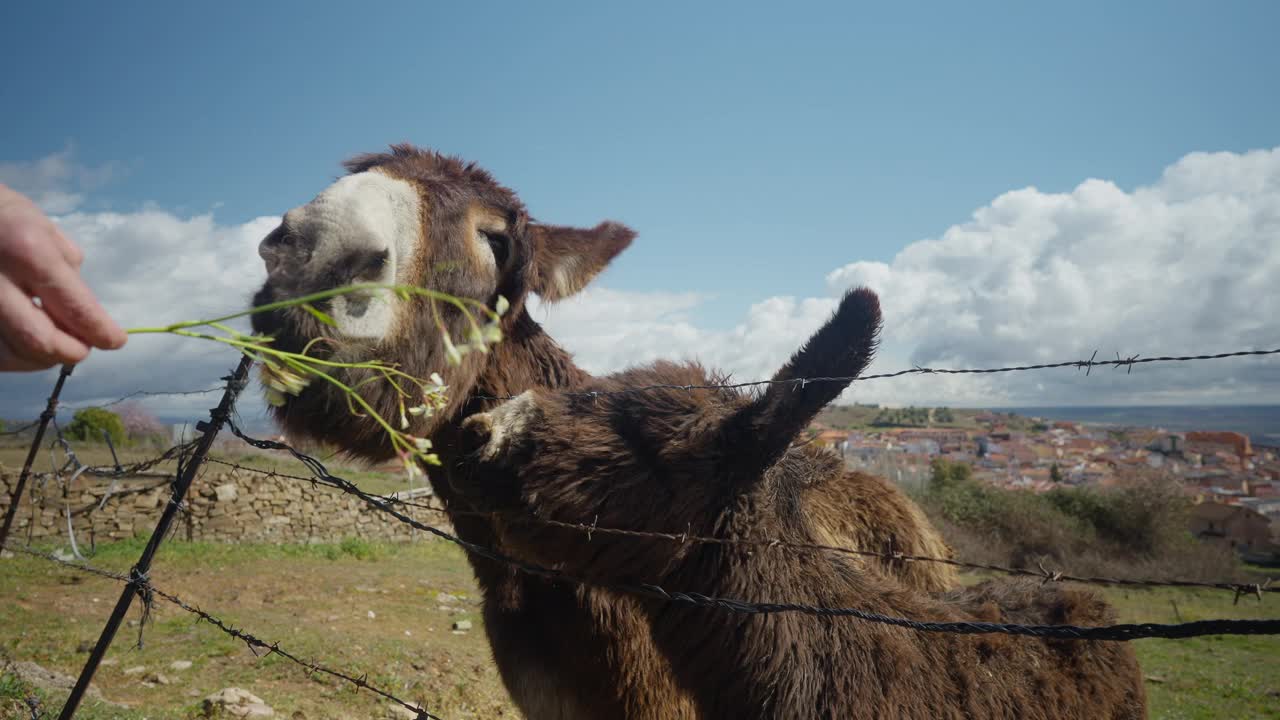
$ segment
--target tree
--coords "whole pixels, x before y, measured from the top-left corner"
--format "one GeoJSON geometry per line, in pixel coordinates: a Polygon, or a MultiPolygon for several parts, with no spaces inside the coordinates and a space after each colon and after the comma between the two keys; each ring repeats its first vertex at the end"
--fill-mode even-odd
{"type": "Polygon", "coordinates": [[[166,430],[155,415],[136,402],[128,402],[119,406],[117,413],[129,438],[136,440],[142,440],[165,435],[166,430]]]}
{"type": "Polygon", "coordinates": [[[948,461],[941,458],[936,458],[931,462],[930,491],[935,492],[967,483],[972,479],[972,467],[966,463],[948,461]]]}
{"type": "Polygon", "coordinates": [[[113,443],[122,444],[126,438],[126,431],[123,423],[118,415],[102,408],[86,408],[76,412],[71,423],[67,427],[66,434],[73,439],[84,441],[101,441],[104,431],[109,435],[113,443]]]}
{"type": "Polygon", "coordinates": [[[1050,472],[1050,478],[1053,483],[1063,483],[1063,477],[1059,466],[1056,462],[1051,465],[1050,472]]]}

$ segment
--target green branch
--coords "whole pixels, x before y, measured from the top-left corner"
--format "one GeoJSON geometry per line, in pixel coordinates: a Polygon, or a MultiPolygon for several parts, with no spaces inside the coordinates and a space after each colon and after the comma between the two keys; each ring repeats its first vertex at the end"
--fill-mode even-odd
{"type": "Polygon", "coordinates": [[[503,337],[498,323],[510,304],[500,296],[494,309],[475,299],[462,298],[412,285],[357,284],[254,307],[244,311],[207,320],[180,322],[164,326],[127,329],[128,334],[167,334],[229,345],[258,361],[268,401],[276,405],[284,404],[287,395],[298,395],[315,379],[329,383],[344,394],[350,411],[358,417],[369,417],[383,429],[410,476],[418,472],[414,460],[436,465],[440,462],[438,456],[430,451],[432,441],[408,434],[409,416],[429,416],[447,405],[447,388],[437,372],[426,379],[417,378],[384,361],[341,362],[314,357],[308,353],[321,338],[312,339],[299,353],[272,348],[273,338],[242,333],[227,325],[228,321],[264,312],[300,307],[323,324],[337,326],[331,317],[314,307],[313,303],[351,293],[388,290],[407,302],[414,296],[429,300],[449,364],[458,365],[463,354],[470,351],[484,352],[503,337]],[[373,408],[358,389],[378,380],[386,382],[399,397],[400,427],[396,427],[373,408]],[[437,301],[457,307],[470,325],[466,344],[455,345],[440,319],[437,301]],[[333,375],[332,370],[369,370],[373,375],[350,386],[333,375]],[[405,400],[413,396],[398,380],[411,384],[421,395],[421,402],[406,409],[405,400]],[[483,328],[476,320],[473,307],[489,317],[483,328]],[[224,334],[219,335],[191,330],[205,326],[224,334]]]}

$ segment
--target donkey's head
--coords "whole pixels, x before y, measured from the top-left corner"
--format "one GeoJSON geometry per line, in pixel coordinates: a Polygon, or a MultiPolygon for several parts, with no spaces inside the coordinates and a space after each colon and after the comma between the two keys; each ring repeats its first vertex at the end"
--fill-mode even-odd
{"type": "MultiPolygon", "coordinates": [[[[494,307],[500,295],[511,305],[503,320],[505,334],[527,320],[524,305],[529,292],[551,302],[578,292],[633,240],[634,233],[622,225],[607,222],[587,230],[534,223],[518,197],[474,164],[402,144],[388,153],[359,156],[345,163],[349,172],[310,202],[285,213],[282,223],[260,243],[269,278],[253,300],[258,305],[360,283],[415,285],[494,307]]],[[[422,378],[439,371],[450,387],[451,405],[431,420],[415,419],[414,434],[427,435],[456,412],[494,356],[470,353],[458,367],[446,363],[444,334],[461,343],[472,326],[453,305],[416,296],[406,299],[386,289],[337,296],[316,305],[334,320],[332,327],[299,308],[253,315],[254,330],[275,337],[275,346],[296,351],[311,345],[309,352],[344,361],[377,359],[397,364],[402,371],[422,378]]],[[[352,422],[346,401],[326,383],[315,383],[277,409],[277,416],[292,431],[339,443],[349,450],[376,457],[385,452],[371,423],[352,422]]],[[[379,410],[389,413],[398,401],[385,382],[369,382],[360,391],[379,410]]],[[[358,372],[340,373],[352,384],[366,378],[358,372]]]]}

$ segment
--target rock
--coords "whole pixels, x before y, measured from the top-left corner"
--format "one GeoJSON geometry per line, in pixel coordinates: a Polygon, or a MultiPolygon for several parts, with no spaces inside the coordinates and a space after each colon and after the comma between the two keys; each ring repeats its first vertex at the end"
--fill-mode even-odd
{"type": "Polygon", "coordinates": [[[415,720],[420,716],[418,712],[405,707],[401,705],[388,705],[386,717],[390,720],[415,720]]]}
{"type": "MultiPolygon", "coordinates": [[[[62,673],[44,668],[36,663],[27,661],[12,662],[7,669],[29,684],[44,690],[59,691],[69,691],[75,686],[76,678],[62,673]]],[[[111,703],[103,698],[98,688],[91,684],[86,692],[86,696],[97,701],[116,707],[124,707],[115,703],[111,703]]]]}
{"type": "Polygon", "coordinates": [[[369,619],[376,619],[376,613],[371,610],[367,612],[367,615],[369,619]]]}
{"type": "Polygon", "coordinates": [[[454,631],[465,632],[472,629],[472,623],[468,620],[461,620],[453,623],[452,628],[454,631]]]}
{"type": "Polygon", "coordinates": [[[81,642],[77,645],[76,652],[79,653],[89,653],[95,647],[96,641],[86,640],[81,642]]]}
{"type": "Polygon", "coordinates": [[[143,680],[143,684],[162,685],[170,685],[170,680],[165,676],[157,671],[146,675],[143,680]]]}
{"type": "Polygon", "coordinates": [[[442,592],[437,594],[436,601],[443,605],[456,604],[460,601],[458,597],[449,593],[442,592]]]}
{"type": "Polygon", "coordinates": [[[215,487],[215,493],[218,502],[231,502],[236,500],[238,496],[237,486],[233,483],[220,485],[215,487]]]}
{"type": "Polygon", "coordinates": [[[123,674],[128,675],[133,675],[142,673],[146,670],[146,666],[132,666],[134,667],[127,668],[122,671],[123,674]]]}
{"type": "Polygon", "coordinates": [[[217,717],[221,712],[230,717],[251,719],[258,718],[269,718],[275,716],[274,710],[261,699],[249,692],[240,688],[230,687],[208,696],[203,700],[202,707],[205,717],[217,717]]]}
{"type": "Polygon", "coordinates": [[[143,493],[139,494],[135,497],[133,505],[135,509],[143,510],[147,510],[155,508],[159,501],[159,493],[152,492],[150,493],[143,493]]]}
{"type": "Polygon", "coordinates": [[[174,671],[183,671],[191,668],[194,664],[190,661],[184,660],[177,660],[170,663],[169,668],[174,671]]]}

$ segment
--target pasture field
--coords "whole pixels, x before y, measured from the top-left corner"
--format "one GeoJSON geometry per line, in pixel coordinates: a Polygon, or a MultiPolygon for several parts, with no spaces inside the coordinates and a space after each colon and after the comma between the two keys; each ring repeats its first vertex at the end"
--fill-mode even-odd
{"type": "MultiPolygon", "coordinates": [[[[175,542],[163,546],[151,575],[155,583],[229,623],[305,658],[356,676],[367,673],[370,682],[447,718],[517,718],[491,661],[476,603],[477,593],[462,552],[442,542],[393,545],[351,542],[306,546],[231,545],[175,542]],[[451,625],[469,619],[474,629],[457,635],[451,625]]],[[[299,719],[394,717],[388,704],[332,678],[312,676],[280,657],[257,657],[243,644],[159,599],[138,650],[136,624],[123,628],[95,682],[106,698],[129,708],[87,704],[82,718],[200,718],[200,698],[232,685],[252,691],[275,709],[277,717],[299,719]],[[157,670],[170,684],[144,685],[144,679],[157,670]],[[190,670],[169,670],[175,659],[193,662],[190,670]]],[[[1138,641],[1154,718],[1280,718],[1280,637],[1212,637],[1178,641],[1138,641]]],[[[21,556],[0,560],[0,650],[8,661],[30,661],[73,676],[77,673],[121,589],[114,581],[90,576],[37,559],[21,556]]],[[[1125,621],[1177,622],[1215,617],[1255,618],[1280,615],[1275,598],[1233,600],[1228,593],[1200,590],[1104,590],[1125,621]]],[[[34,690],[10,674],[0,675],[0,717],[29,718],[21,699],[34,690]]],[[[142,540],[99,546],[94,565],[124,572],[142,548],[142,540]]],[[[48,708],[58,707],[63,695],[39,692],[48,708]]]]}

